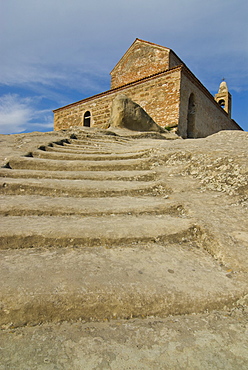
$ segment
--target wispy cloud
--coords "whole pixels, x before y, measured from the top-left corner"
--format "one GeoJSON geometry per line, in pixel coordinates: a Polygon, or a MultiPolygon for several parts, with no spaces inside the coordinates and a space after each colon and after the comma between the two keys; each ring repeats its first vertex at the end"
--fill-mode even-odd
{"type": "Polygon", "coordinates": [[[26,130],[27,125],[34,126],[38,126],[43,128],[52,129],[52,116],[50,110],[38,110],[34,108],[35,104],[37,103],[37,99],[33,98],[22,98],[16,94],[8,94],[0,97],[0,133],[4,134],[11,133],[19,133],[26,130]],[[39,120],[42,119],[42,121],[39,120]]]}
{"type": "Polygon", "coordinates": [[[24,99],[21,101],[19,100],[17,95],[9,95],[11,94],[0,97],[0,132],[4,134],[11,132],[20,132],[24,130],[28,121],[32,120],[32,111],[29,106],[30,102],[29,99],[24,99]]]}

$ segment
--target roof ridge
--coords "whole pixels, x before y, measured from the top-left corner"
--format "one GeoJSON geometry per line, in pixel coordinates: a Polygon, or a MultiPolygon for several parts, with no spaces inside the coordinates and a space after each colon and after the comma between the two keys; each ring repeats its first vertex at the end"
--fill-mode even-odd
{"type": "Polygon", "coordinates": [[[137,40],[143,42],[144,42],[151,45],[163,48],[169,50],[173,50],[169,48],[159,44],[148,41],[138,38],[137,37],[135,41],[137,40]]]}

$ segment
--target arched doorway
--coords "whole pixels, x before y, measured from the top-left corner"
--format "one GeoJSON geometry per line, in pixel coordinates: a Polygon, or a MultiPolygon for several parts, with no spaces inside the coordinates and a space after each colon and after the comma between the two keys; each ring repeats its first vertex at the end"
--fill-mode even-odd
{"type": "Polygon", "coordinates": [[[91,115],[90,111],[86,111],[84,115],[83,126],[90,127],[91,119],[91,115]]]}
{"type": "Polygon", "coordinates": [[[193,93],[192,93],[189,98],[188,106],[187,121],[187,138],[195,138],[196,133],[195,130],[195,98],[193,93]]]}

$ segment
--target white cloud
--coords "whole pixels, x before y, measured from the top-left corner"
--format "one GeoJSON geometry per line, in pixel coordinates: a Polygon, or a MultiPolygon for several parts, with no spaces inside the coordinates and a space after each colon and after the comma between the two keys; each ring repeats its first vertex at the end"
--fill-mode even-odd
{"type": "Polygon", "coordinates": [[[8,94],[0,97],[0,132],[4,134],[11,132],[20,132],[24,130],[26,126],[26,123],[32,119],[32,112],[29,106],[29,99],[24,99],[21,101],[19,100],[17,95],[8,94]]]}
{"type": "Polygon", "coordinates": [[[19,133],[27,129],[27,127],[35,127],[46,128],[51,130],[53,125],[51,111],[49,110],[38,110],[34,108],[37,102],[37,98],[22,98],[16,94],[8,94],[0,97],[0,134],[19,133]]]}

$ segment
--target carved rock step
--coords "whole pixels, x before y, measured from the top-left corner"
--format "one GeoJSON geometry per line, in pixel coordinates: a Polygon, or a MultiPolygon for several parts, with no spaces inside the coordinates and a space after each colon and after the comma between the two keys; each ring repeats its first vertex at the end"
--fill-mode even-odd
{"type": "Polygon", "coordinates": [[[22,179],[16,178],[4,178],[0,180],[0,194],[29,194],[57,196],[88,197],[102,197],[128,195],[148,195],[159,196],[168,194],[170,190],[166,185],[159,182],[149,181],[151,182],[139,181],[116,181],[106,180],[102,181],[96,180],[80,180],[58,179],[34,179],[26,178],[22,179]]]}
{"type": "Polygon", "coordinates": [[[98,138],[96,137],[89,137],[78,139],[69,139],[67,144],[82,145],[98,145],[103,146],[116,145],[120,147],[123,145],[128,145],[133,140],[128,138],[115,136],[103,136],[98,138]]]}
{"type": "Polygon", "coordinates": [[[151,148],[143,149],[144,148],[130,146],[129,148],[118,148],[118,150],[113,150],[112,145],[105,149],[88,147],[87,145],[82,145],[74,146],[73,144],[67,145],[58,145],[54,143],[50,143],[52,144],[45,146],[41,146],[36,150],[43,150],[43,151],[59,153],[59,152],[70,153],[88,154],[95,155],[93,154],[100,155],[130,155],[147,154],[147,155],[153,151],[151,148]]]}
{"type": "Polygon", "coordinates": [[[55,369],[104,369],[119,370],[130,369],[141,370],[164,369],[202,369],[204,364],[204,370],[222,369],[231,370],[247,370],[247,309],[240,308],[230,311],[207,312],[200,314],[161,318],[154,317],[142,318],[134,318],[130,320],[113,320],[102,322],[87,322],[79,320],[75,322],[46,323],[42,325],[15,328],[11,325],[5,330],[0,330],[0,342],[3,349],[1,355],[1,363],[2,369],[38,369],[42,370],[55,369]]]}
{"type": "Polygon", "coordinates": [[[145,197],[135,198],[131,197],[105,198],[79,198],[61,197],[37,196],[31,195],[27,196],[23,195],[5,195],[0,197],[0,214],[6,216],[41,215],[80,215],[84,216],[91,215],[101,215],[132,214],[136,215],[141,214],[169,214],[175,216],[181,216],[186,213],[181,204],[170,200],[156,197],[145,197]]]}
{"type": "Polygon", "coordinates": [[[56,250],[43,250],[37,249],[0,251],[0,271],[1,285],[0,296],[2,312],[0,319],[0,325],[8,326],[36,325],[45,321],[78,320],[104,320],[114,318],[120,318],[145,317],[153,315],[161,317],[198,312],[220,308],[224,306],[230,307],[242,296],[244,286],[237,278],[229,279],[226,275],[226,271],[222,268],[202,250],[189,248],[178,245],[170,245],[166,248],[158,244],[143,245],[124,248],[106,249],[102,247],[80,249],[63,248],[56,250]]]}
{"type": "MultiPolygon", "coordinates": [[[[127,152],[130,150],[130,147],[133,147],[133,143],[129,141],[123,142],[112,142],[96,141],[92,140],[88,141],[87,140],[83,141],[79,141],[79,140],[72,141],[64,142],[60,144],[52,143],[55,147],[57,145],[61,147],[66,148],[79,149],[83,148],[91,150],[109,151],[111,147],[112,152],[116,151],[120,151],[127,152]]],[[[134,149],[135,151],[135,147],[134,145],[134,149]]],[[[145,148],[140,148],[143,149],[145,148]]]]}
{"type": "Polygon", "coordinates": [[[56,160],[36,158],[28,157],[10,158],[9,164],[11,168],[16,169],[48,170],[80,171],[91,170],[99,171],[104,170],[146,170],[151,169],[152,165],[152,160],[147,158],[123,160],[115,160],[95,161],[79,160],[75,161],[63,160],[56,160]]]}
{"type": "Polygon", "coordinates": [[[0,248],[4,249],[13,248],[50,247],[81,247],[105,245],[110,247],[124,243],[151,242],[149,241],[177,242],[188,238],[193,239],[197,238],[198,229],[192,221],[184,218],[174,217],[167,215],[141,215],[137,216],[127,215],[111,215],[100,217],[58,216],[24,216],[20,217],[16,216],[1,217],[0,228],[0,248]]]}
{"type": "MultiPolygon", "coordinates": [[[[105,144],[101,142],[97,143],[91,142],[86,142],[81,144],[71,143],[63,143],[63,145],[58,145],[59,146],[66,149],[82,150],[82,148],[86,149],[87,150],[93,150],[102,152],[103,151],[109,151],[111,147],[111,152],[121,152],[125,153],[130,150],[130,148],[129,143],[110,143],[105,143],[105,144]]],[[[56,144],[53,143],[54,147],[56,147],[56,144]]],[[[135,146],[134,149],[135,151],[135,146]]]]}
{"type": "Polygon", "coordinates": [[[136,170],[130,171],[127,170],[123,171],[66,171],[52,171],[38,170],[16,169],[0,168],[0,177],[17,178],[32,178],[55,179],[76,179],[103,180],[115,180],[146,181],[150,181],[154,180],[158,177],[156,172],[148,171],[134,171],[136,170]]]}
{"type": "Polygon", "coordinates": [[[53,152],[41,150],[37,150],[33,152],[32,151],[32,156],[36,158],[40,158],[58,160],[82,160],[93,161],[120,160],[135,159],[147,157],[149,154],[149,152],[128,153],[118,154],[109,154],[105,155],[99,154],[84,154],[83,152],[79,153],[73,153],[53,152]]]}
{"type": "MultiPolygon", "coordinates": [[[[51,152],[80,153],[104,155],[108,155],[113,153],[113,151],[111,150],[106,150],[108,149],[102,150],[93,148],[89,148],[85,146],[80,146],[76,147],[74,146],[69,146],[59,145],[52,143],[50,147],[49,145],[47,146],[41,147],[43,150],[51,152]]],[[[122,152],[126,154],[126,150],[122,152]]]]}

